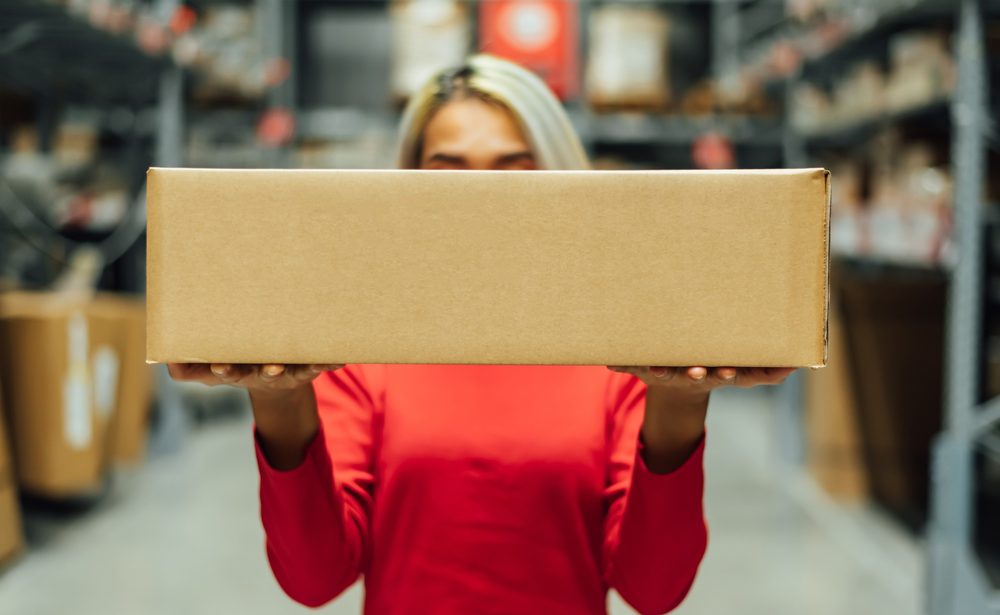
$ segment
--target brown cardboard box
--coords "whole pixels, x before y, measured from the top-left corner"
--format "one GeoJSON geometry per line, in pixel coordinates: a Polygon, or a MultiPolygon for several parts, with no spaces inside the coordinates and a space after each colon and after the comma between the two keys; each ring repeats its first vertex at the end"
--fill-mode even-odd
{"type": "Polygon", "coordinates": [[[8,434],[5,425],[5,420],[2,405],[2,396],[0,396],[0,567],[7,563],[23,549],[23,536],[16,487],[14,481],[14,471],[11,463],[8,434]]]}
{"type": "Polygon", "coordinates": [[[118,379],[117,408],[108,436],[108,457],[115,463],[133,465],[143,460],[148,432],[152,385],[152,369],[145,361],[145,303],[142,298],[108,294],[99,294],[93,301],[88,311],[92,314],[110,320],[112,324],[120,329],[120,375],[118,379]]]}
{"type": "Polygon", "coordinates": [[[913,529],[922,529],[927,519],[932,441],[942,426],[945,304],[948,278],[943,272],[929,269],[896,267],[873,267],[846,262],[837,264],[835,276],[840,293],[844,328],[847,338],[858,405],[857,413],[872,498],[913,529]]]}
{"type": "Polygon", "coordinates": [[[586,71],[587,97],[590,105],[600,110],[664,109],[671,100],[669,74],[669,39],[670,23],[665,13],[658,7],[603,5],[590,10],[588,52],[586,71]]]}
{"type": "Polygon", "coordinates": [[[829,362],[826,369],[807,371],[804,378],[807,446],[807,468],[823,490],[837,501],[858,502],[866,500],[868,495],[868,478],[864,464],[850,354],[837,300],[837,286],[835,278],[832,282],[833,295],[829,317],[829,362]]]}
{"type": "Polygon", "coordinates": [[[826,359],[829,175],[822,169],[766,171],[677,172],[212,170],[151,168],[148,177],[147,359],[161,362],[448,363],[820,366],[826,359]]]}
{"type": "Polygon", "coordinates": [[[88,313],[91,298],[82,294],[18,293],[0,294],[0,379],[5,383],[4,400],[10,423],[11,439],[18,484],[21,489],[50,497],[79,496],[91,493],[100,488],[106,469],[105,437],[115,413],[121,328],[112,320],[88,313]]]}

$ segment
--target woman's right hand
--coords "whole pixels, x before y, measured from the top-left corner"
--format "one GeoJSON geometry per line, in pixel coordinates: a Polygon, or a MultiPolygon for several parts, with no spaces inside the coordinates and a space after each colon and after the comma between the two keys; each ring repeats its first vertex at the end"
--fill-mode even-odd
{"type": "Polygon", "coordinates": [[[264,364],[217,364],[195,363],[170,363],[167,369],[174,380],[197,382],[212,386],[219,385],[229,385],[247,389],[252,392],[257,391],[273,393],[292,390],[308,385],[323,372],[341,368],[344,365],[310,364],[306,365],[264,364]]]}
{"type": "Polygon", "coordinates": [[[309,444],[315,438],[319,428],[316,400],[311,382],[324,372],[339,369],[344,365],[225,364],[190,364],[177,363],[168,365],[169,374],[176,380],[196,382],[211,385],[229,385],[247,389],[252,404],[257,436],[263,452],[270,465],[279,470],[289,470],[301,464],[309,444]]]}

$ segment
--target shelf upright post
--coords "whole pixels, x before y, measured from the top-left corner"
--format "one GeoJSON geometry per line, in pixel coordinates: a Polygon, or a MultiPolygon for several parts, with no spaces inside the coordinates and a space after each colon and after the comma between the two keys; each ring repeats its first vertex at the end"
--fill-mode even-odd
{"type": "MultiPolygon", "coordinates": [[[[184,120],[184,79],[183,68],[170,61],[160,75],[154,162],[157,166],[174,167],[183,166],[184,120]]],[[[188,422],[179,388],[170,377],[165,365],[155,365],[156,401],[159,414],[150,435],[149,452],[151,456],[159,456],[175,452],[180,449],[188,429],[188,422]]],[[[159,18],[166,24],[177,6],[177,0],[159,0],[156,8],[159,18]]]]}
{"type": "Polygon", "coordinates": [[[986,152],[985,129],[989,121],[987,70],[981,5],[979,0],[961,0],[954,42],[958,79],[951,110],[953,127],[952,162],[955,188],[954,197],[955,238],[957,258],[952,271],[948,298],[946,364],[945,429],[935,443],[931,490],[930,561],[929,604],[932,615],[958,614],[983,615],[1000,613],[1000,604],[991,606],[963,588],[976,586],[967,576],[978,573],[972,552],[972,522],[975,494],[973,477],[974,429],[980,373],[982,342],[983,244],[983,187],[986,176],[986,152]]]}
{"type": "MultiPolygon", "coordinates": [[[[779,387],[781,416],[779,423],[779,438],[782,460],[792,467],[800,467],[805,464],[807,451],[805,442],[804,405],[805,388],[802,370],[797,370],[779,387]]],[[[803,138],[790,119],[795,90],[801,78],[800,68],[784,82],[782,88],[783,104],[782,154],[786,168],[801,168],[810,165],[803,138]]]]}
{"type": "MultiPolygon", "coordinates": [[[[272,108],[281,108],[286,110],[299,120],[296,113],[296,93],[297,71],[295,59],[295,45],[298,22],[297,0],[256,0],[257,24],[257,33],[260,38],[266,58],[283,58],[290,63],[291,69],[288,77],[279,85],[269,90],[266,97],[267,105],[272,108]]],[[[292,157],[289,147],[275,148],[268,152],[264,160],[268,166],[277,168],[289,166],[292,157]]]]}

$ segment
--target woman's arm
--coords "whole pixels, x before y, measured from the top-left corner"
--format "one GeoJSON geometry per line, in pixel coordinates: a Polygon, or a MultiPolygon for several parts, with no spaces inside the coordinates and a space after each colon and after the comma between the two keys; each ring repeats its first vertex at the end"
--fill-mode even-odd
{"type": "MultiPolygon", "coordinates": [[[[259,424],[257,428],[257,456],[260,473],[261,516],[266,537],[268,559],[276,579],[290,597],[308,606],[319,606],[333,599],[354,582],[367,567],[371,510],[373,499],[376,432],[380,427],[380,385],[375,374],[366,373],[363,367],[353,365],[318,377],[312,387],[319,418],[314,436],[307,444],[300,464],[284,471],[273,466],[270,455],[289,455],[288,460],[296,454],[295,439],[307,436],[305,431],[293,430],[281,444],[289,448],[271,451],[259,424]]],[[[300,407],[290,406],[293,412],[300,407]]]]}
{"type": "MultiPolygon", "coordinates": [[[[319,606],[333,599],[356,580],[366,566],[369,538],[369,522],[374,486],[373,468],[375,433],[380,424],[380,381],[377,374],[366,374],[363,367],[354,365],[335,371],[328,371],[309,377],[302,373],[299,384],[287,379],[287,387],[246,386],[254,377],[246,366],[215,366],[216,377],[249,389],[255,416],[255,441],[260,480],[261,516],[265,532],[267,556],[278,583],[291,598],[307,606],[319,606]]],[[[288,372],[299,368],[288,368],[283,375],[269,366],[253,368],[272,372],[267,378],[293,378],[288,372]]]]}
{"type": "Polygon", "coordinates": [[[707,545],[707,531],[703,514],[703,475],[702,460],[704,441],[700,431],[694,448],[672,472],[655,474],[646,463],[646,446],[640,441],[647,387],[638,379],[623,374],[612,377],[610,393],[609,466],[608,483],[605,491],[606,509],[604,540],[604,580],[640,613],[662,613],[677,607],[690,588],[707,545]]]}
{"type": "Polygon", "coordinates": [[[751,386],[780,383],[791,373],[792,369],[635,367],[614,369],[637,377],[618,376],[612,384],[611,411],[613,418],[609,482],[606,494],[609,501],[605,532],[606,581],[618,590],[622,597],[641,613],[661,613],[673,609],[684,599],[692,583],[708,543],[703,508],[703,478],[704,426],[710,391],[725,386],[751,386]]]}

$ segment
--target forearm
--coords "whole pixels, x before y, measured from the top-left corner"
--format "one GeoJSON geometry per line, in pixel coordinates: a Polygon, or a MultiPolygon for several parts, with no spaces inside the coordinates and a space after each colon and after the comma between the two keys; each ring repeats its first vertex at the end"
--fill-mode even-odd
{"type": "Polygon", "coordinates": [[[683,599],[691,585],[706,549],[707,533],[703,510],[703,462],[704,440],[700,439],[696,447],[679,466],[666,473],[653,473],[645,461],[637,459],[631,473],[627,495],[612,505],[608,518],[608,540],[609,584],[619,591],[623,598],[640,613],[662,613],[671,610],[683,599]]]}
{"type": "Polygon", "coordinates": [[[250,397],[253,410],[258,438],[264,455],[272,467],[278,470],[289,470],[301,464],[305,456],[307,447],[317,434],[319,427],[316,399],[312,385],[308,384],[292,390],[273,391],[251,390],[250,397]]]}
{"type": "Polygon", "coordinates": [[[710,394],[706,391],[681,392],[663,387],[649,386],[646,395],[644,418],[640,434],[643,445],[642,450],[643,460],[651,472],[663,474],[674,471],[682,465],[696,449],[704,433],[704,427],[710,394]]]}
{"type": "Polygon", "coordinates": [[[266,537],[267,556],[275,577],[289,597],[308,606],[317,607],[334,598],[357,578],[360,571],[363,548],[362,528],[366,525],[365,503],[348,497],[336,485],[331,459],[325,444],[324,432],[320,430],[305,450],[304,458],[292,468],[279,471],[265,455],[259,428],[257,434],[257,459],[260,476],[261,519],[266,537]]]}

